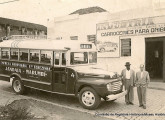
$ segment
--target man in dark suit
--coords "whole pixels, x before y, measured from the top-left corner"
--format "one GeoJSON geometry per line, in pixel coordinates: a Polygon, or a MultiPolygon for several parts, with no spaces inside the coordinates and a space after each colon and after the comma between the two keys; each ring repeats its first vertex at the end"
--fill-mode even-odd
{"type": "Polygon", "coordinates": [[[136,73],[136,84],[138,96],[139,102],[139,107],[144,107],[142,108],[146,109],[146,92],[148,85],[150,81],[149,73],[148,72],[144,70],[144,66],[142,63],[140,66],[140,71],[136,73]]]}
{"type": "Polygon", "coordinates": [[[126,65],[126,69],[122,70],[121,75],[122,79],[125,89],[126,91],[127,89],[127,94],[125,96],[125,101],[128,106],[130,104],[133,105],[134,97],[134,92],[133,88],[134,88],[135,77],[135,73],[131,68],[130,70],[130,65],[132,65],[128,62],[126,62],[125,67],[126,65]]]}

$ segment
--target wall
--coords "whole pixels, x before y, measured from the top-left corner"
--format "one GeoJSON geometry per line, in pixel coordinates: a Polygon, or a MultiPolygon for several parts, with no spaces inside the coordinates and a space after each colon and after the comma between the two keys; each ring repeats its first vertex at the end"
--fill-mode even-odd
{"type": "MultiPolygon", "coordinates": [[[[131,49],[132,53],[131,53],[132,55],[128,57],[121,57],[121,56],[117,58],[109,58],[111,57],[103,58],[98,58],[98,66],[106,70],[111,71],[115,71],[119,73],[120,74],[122,69],[126,68],[125,67],[125,62],[130,62],[131,64],[131,68],[135,70],[137,72],[139,69],[139,65],[141,64],[145,64],[145,38],[156,37],[160,37],[165,36],[165,34],[164,33],[160,33],[158,34],[152,34],[136,36],[126,36],[120,37],[120,39],[127,38],[131,38],[131,44],[132,42],[131,49]]],[[[165,67],[163,67],[163,73],[165,73],[165,67]]],[[[164,82],[165,80],[165,75],[163,78],[164,82]]],[[[164,56],[164,62],[165,60],[165,54],[164,56]]],[[[164,42],[164,47],[165,45],[165,40],[164,42]]],[[[164,53],[165,51],[165,46],[164,48],[164,53]]]]}
{"type": "MultiPolygon", "coordinates": [[[[135,70],[136,71],[140,70],[139,69],[139,65],[142,64],[146,63],[145,62],[145,40],[144,36],[126,36],[124,37],[120,37],[120,39],[127,38],[131,38],[131,56],[120,57],[114,58],[106,57],[108,58],[98,58],[98,66],[109,71],[115,71],[119,73],[121,72],[121,70],[125,68],[125,64],[126,62],[130,62],[131,64],[131,68],[135,70]]],[[[121,49],[121,46],[120,47],[121,49]]]]}
{"type": "Polygon", "coordinates": [[[87,35],[91,35],[96,34],[96,24],[104,20],[107,20],[108,14],[110,13],[104,12],[101,13],[94,13],[82,15],[79,15],[75,14],[62,17],[55,18],[55,19],[48,22],[48,38],[54,39],[57,40],[70,40],[70,36],[78,36],[78,40],[87,42],[87,35]]]}
{"type": "MultiPolygon", "coordinates": [[[[150,24],[146,22],[148,21],[144,22],[147,24],[138,26],[121,28],[108,28],[108,30],[103,24],[103,23],[107,24],[107,22],[106,21],[96,24],[98,25],[103,25],[103,29],[98,29],[97,40],[101,40],[104,41],[104,40],[108,41],[112,41],[114,37],[114,36],[118,36],[114,39],[117,41],[126,38],[131,38],[131,54],[133,54],[129,57],[121,57],[121,55],[120,54],[118,58],[108,57],[100,57],[98,58],[98,62],[99,66],[107,70],[112,71],[117,71],[118,73],[122,72],[120,71],[125,68],[125,62],[129,62],[133,65],[130,66],[136,71],[140,70],[139,69],[139,65],[141,64],[145,64],[145,38],[148,37],[154,37],[165,36],[165,32],[164,25],[165,27],[164,20],[165,20],[163,15],[162,15],[158,17],[153,17],[156,16],[157,16],[156,12],[153,12],[153,9],[149,9],[147,10],[141,9],[145,12],[140,15],[141,12],[137,13],[137,10],[133,11],[121,12],[117,14],[113,14],[111,18],[112,19],[109,19],[108,23],[113,23],[111,22],[118,23],[116,22],[123,23],[120,21],[133,21],[137,19],[135,18],[141,19],[149,17],[151,20],[151,18],[155,18],[157,19],[153,19],[154,24],[150,24]],[[119,35],[112,35],[109,33],[119,31],[123,31],[127,30],[133,30],[133,33],[132,33],[128,35],[123,35],[124,33],[119,37],[119,35]],[[163,28],[163,30],[161,31],[153,32],[152,33],[150,28],[163,28]],[[136,34],[135,30],[141,31],[139,30],[146,29],[150,30],[148,31],[150,32],[144,32],[140,33],[140,32],[136,34]],[[101,36],[101,33],[103,33],[106,32],[110,34],[106,36],[101,36]],[[149,13],[150,10],[151,12],[152,13],[148,14],[145,13],[149,13]],[[125,12],[125,16],[124,14],[125,12]]],[[[120,51],[118,52],[121,52],[121,47],[120,45],[120,51]]],[[[111,55],[112,55],[112,53],[108,53],[111,55]]],[[[164,79],[165,81],[165,76],[164,79]]]]}

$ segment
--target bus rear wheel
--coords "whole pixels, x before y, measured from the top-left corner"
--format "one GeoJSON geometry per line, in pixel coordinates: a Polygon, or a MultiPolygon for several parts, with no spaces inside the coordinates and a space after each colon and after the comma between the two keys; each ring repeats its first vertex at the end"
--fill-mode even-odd
{"type": "Polygon", "coordinates": [[[92,109],[90,110],[95,109],[100,105],[101,101],[101,97],[97,94],[95,90],[89,87],[87,87],[83,88],[80,92],[79,97],[79,101],[83,107],[87,109],[92,109]]]}
{"type": "Polygon", "coordinates": [[[25,92],[23,83],[20,79],[16,78],[15,78],[12,83],[12,87],[14,91],[16,94],[21,94],[19,95],[24,94],[24,90],[25,92]]]}

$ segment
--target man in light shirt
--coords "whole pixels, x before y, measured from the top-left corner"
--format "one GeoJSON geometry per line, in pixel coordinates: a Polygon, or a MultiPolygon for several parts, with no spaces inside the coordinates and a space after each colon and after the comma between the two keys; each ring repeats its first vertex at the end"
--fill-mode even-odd
{"type": "Polygon", "coordinates": [[[142,108],[146,109],[146,92],[148,85],[150,81],[149,73],[148,72],[144,70],[144,66],[142,63],[140,66],[140,71],[136,73],[136,83],[135,81],[136,84],[138,96],[139,102],[139,107],[144,107],[142,108]]]}
{"type": "Polygon", "coordinates": [[[125,67],[126,65],[126,69],[122,70],[121,75],[122,80],[125,88],[126,91],[127,89],[127,94],[125,96],[125,101],[128,106],[129,104],[133,105],[134,97],[134,89],[133,91],[135,80],[135,74],[134,70],[130,69],[130,65],[132,65],[128,62],[126,62],[125,67]]]}

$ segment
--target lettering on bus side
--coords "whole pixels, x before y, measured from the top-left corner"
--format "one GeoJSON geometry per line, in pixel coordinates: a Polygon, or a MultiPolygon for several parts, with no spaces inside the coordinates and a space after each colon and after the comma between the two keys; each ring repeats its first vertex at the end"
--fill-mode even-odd
{"type": "Polygon", "coordinates": [[[21,74],[32,75],[44,77],[47,76],[47,73],[45,72],[50,71],[50,67],[49,66],[37,65],[30,64],[20,63],[15,62],[1,61],[1,65],[3,66],[2,69],[3,67],[5,71],[12,72],[21,73],[19,74],[23,73],[21,74]]]}
{"type": "Polygon", "coordinates": [[[21,73],[21,69],[17,68],[6,67],[5,70],[8,71],[14,72],[21,73]]]}
{"type": "Polygon", "coordinates": [[[47,76],[47,73],[45,72],[32,70],[26,70],[26,74],[32,75],[43,76],[43,77],[47,76]]]}

